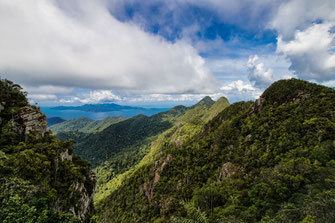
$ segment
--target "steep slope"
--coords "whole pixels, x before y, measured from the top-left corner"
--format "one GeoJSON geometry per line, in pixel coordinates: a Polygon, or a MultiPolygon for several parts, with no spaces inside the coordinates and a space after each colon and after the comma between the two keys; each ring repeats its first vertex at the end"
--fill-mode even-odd
{"type": "Polygon", "coordinates": [[[54,133],[58,133],[63,132],[63,133],[75,131],[76,132],[91,133],[95,132],[99,132],[111,125],[127,119],[127,118],[122,117],[118,116],[110,116],[112,117],[107,117],[101,120],[97,120],[95,121],[91,119],[84,117],[77,118],[73,119],[54,125],[53,125],[48,128],[54,132],[54,133]]]}
{"type": "Polygon", "coordinates": [[[212,222],[333,222],[335,214],[335,186],[335,90],[300,80],[292,79],[279,81],[270,86],[256,102],[239,102],[228,107],[211,120],[194,135],[180,143],[173,139],[174,132],[166,133],[158,147],[152,148],[150,152],[130,175],[109,195],[97,203],[99,222],[196,222],[196,217],[212,222]]]}
{"type": "Polygon", "coordinates": [[[115,156],[104,165],[98,167],[96,170],[99,176],[95,197],[95,201],[98,202],[116,189],[139,168],[148,163],[156,160],[158,151],[167,144],[171,143],[174,145],[180,145],[187,141],[195,135],[199,133],[201,129],[207,122],[209,117],[213,117],[230,105],[227,99],[223,97],[215,102],[210,97],[206,97],[195,105],[187,108],[182,115],[176,116],[175,111],[177,107],[168,111],[175,117],[173,126],[160,135],[149,140],[132,153],[120,153],[120,155],[115,156]]]}
{"type": "Polygon", "coordinates": [[[103,162],[107,161],[120,152],[138,151],[138,149],[150,142],[151,138],[156,136],[173,125],[174,120],[184,113],[187,108],[182,106],[180,106],[165,112],[164,112],[148,117],[143,115],[139,115],[118,123],[112,125],[100,132],[88,135],[87,137],[81,140],[77,146],[76,153],[90,161],[93,167],[103,164],[103,162]]]}
{"type": "Polygon", "coordinates": [[[91,214],[93,213],[93,205],[92,201],[95,184],[95,176],[90,170],[89,164],[77,156],[73,154],[73,148],[70,141],[63,142],[56,139],[51,133],[46,131],[47,127],[46,117],[41,112],[39,108],[29,105],[25,96],[21,91],[21,87],[7,80],[0,80],[0,222],[89,222],[91,214]]]}

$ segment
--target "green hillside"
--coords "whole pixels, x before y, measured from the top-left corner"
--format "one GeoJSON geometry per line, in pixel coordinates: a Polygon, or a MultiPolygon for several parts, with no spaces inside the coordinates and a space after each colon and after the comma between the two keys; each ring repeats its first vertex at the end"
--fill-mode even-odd
{"type": "Polygon", "coordinates": [[[270,86],[256,102],[238,102],[226,108],[207,123],[202,119],[188,117],[189,122],[185,122],[166,131],[152,144],[149,152],[135,168],[127,175],[114,182],[117,186],[97,201],[97,213],[100,222],[302,222],[333,222],[335,215],[335,105],[335,93],[333,89],[295,79],[279,81],[270,86]]]}
{"type": "Polygon", "coordinates": [[[170,121],[173,126],[162,133],[162,134],[146,138],[141,143],[134,146],[132,150],[125,149],[114,155],[103,165],[98,166],[95,170],[99,176],[97,183],[95,198],[97,202],[102,199],[122,185],[123,181],[133,174],[136,169],[149,161],[154,161],[155,159],[154,155],[159,149],[167,143],[166,140],[171,141],[175,145],[179,145],[190,139],[194,135],[200,131],[202,126],[206,123],[209,117],[214,116],[230,105],[227,99],[223,97],[216,102],[208,97],[206,97],[195,105],[187,108],[180,106],[174,108],[164,113],[157,114],[160,116],[164,116],[169,115],[165,119],[170,121]],[[182,114],[180,111],[182,108],[182,114]]]}
{"type": "Polygon", "coordinates": [[[50,126],[49,129],[53,131],[55,133],[61,132],[78,131],[94,121],[93,120],[86,117],[78,117],[80,118],[71,119],[61,123],[50,126]]]}
{"type": "Polygon", "coordinates": [[[110,116],[101,120],[97,120],[90,123],[84,127],[77,130],[86,133],[99,132],[103,130],[113,124],[126,120],[127,118],[119,116],[110,116]]]}
{"type": "Polygon", "coordinates": [[[47,128],[46,118],[39,108],[29,104],[21,87],[9,81],[0,80],[0,222],[155,222],[175,222],[276,223],[281,222],[314,223],[333,223],[335,215],[335,90],[300,80],[292,79],[275,82],[254,102],[240,102],[230,105],[224,96],[215,102],[208,96],[192,107],[179,106],[149,117],[140,115],[127,119],[120,117],[109,117],[98,122],[83,117],[53,125],[58,139],[47,128]],[[97,172],[97,177],[90,169],[89,163],[81,159],[78,155],[88,160],[97,172]],[[77,140],[74,151],[73,141],[67,139],[77,140]]]}
{"type": "Polygon", "coordinates": [[[89,135],[78,143],[76,153],[91,163],[93,167],[100,165],[107,161],[120,152],[124,153],[125,152],[138,151],[138,149],[150,142],[151,138],[156,136],[172,126],[175,119],[176,119],[184,113],[187,108],[182,106],[180,106],[165,112],[164,112],[148,117],[143,115],[139,115],[118,123],[111,125],[102,131],[94,134],[89,135]]]}
{"type": "Polygon", "coordinates": [[[94,210],[92,199],[96,180],[94,174],[90,170],[90,164],[73,154],[73,147],[71,141],[61,141],[52,136],[51,132],[47,132],[47,124],[45,115],[41,113],[40,109],[29,104],[20,86],[6,80],[0,80],[0,201],[0,223],[16,222],[20,223],[27,222],[48,223],[52,222],[56,223],[67,222],[90,222],[90,217],[94,210]]]}
{"type": "Polygon", "coordinates": [[[91,119],[84,117],[77,118],[73,119],[57,124],[50,126],[49,129],[53,131],[55,133],[76,131],[86,133],[99,132],[111,125],[117,123],[121,121],[126,120],[126,118],[118,116],[110,116],[112,117],[107,117],[101,120],[97,120],[95,121],[91,119]]]}

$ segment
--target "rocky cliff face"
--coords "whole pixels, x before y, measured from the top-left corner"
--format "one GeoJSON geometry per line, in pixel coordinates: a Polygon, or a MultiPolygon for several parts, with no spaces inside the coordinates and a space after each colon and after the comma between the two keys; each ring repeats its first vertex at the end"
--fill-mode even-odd
{"type": "MultiPolygon", "coordinates": [[[[86,186],[85,188],[85,183],[81,182],[74,182],[72,185],[73,191],[70,196],[71,197],[77,196],[79,194],[81,195],[78,199],[77,203],[71,206],[69,210],[70,210],[73,215],[80,219],[84,220],[88,218],[92,212],[93,210],[93,197],[94,193],[87,190],[86,186]]],[[[90,181],[95,181],[97,177],[95,173],[93,172],[92,171],[88,177],[90,181]]]]}
{"type": "MultiPolygon", "coordinates": [[[[74,203],[69,203],[65,204],[59,200],[55,203],[55,209],[61,212],[70,212],[76,217],[80,219],[85,222],[87,222],[89,217],[93,210],[93,197],[94,191],[89,189],[84,186],[86,182],[96,182],[96,177],[95,173],[91,171],[89,175],[85,176],[79,181],[73,181],[69,189],[68,199],[77,201],[74,203]]],[[[43,137],[47,131],[46,115],[42,113],[40,109],[34,106],[29,105],[20,109],[18,116],[16,116],[15,121],[21,124],[17,131],[25,135],[31,133],[35,133],[36,137],[43,137]]],[[[61,166],[61,162],[73,162],[73,156],[72,151],[69,151],[69,149],[65,149],[64,151],[59,153],[55,160],[56,169],[61,166]]]]}
{"type": "MultiPolygon", "coordinates": [[[[93,206],[93,199],[94,191],[92,188],[88,189],[85,185],[86,182],[95,182],[97,178],[96,174],[92,171],[80,181],[76,181],[72,182],[71,186],[69,191],[71,191],[68,196],[68,199],[71,200],[76,199],[76,203],[72,203],[68,205],[64,205],[59,201],[56,202],[56,209],[60,211],[68,211],[78,218],[86,222],[88,218],[94,209],[93,206]]],[[[73,162],[73,154],[67,149],[59,154],[55,161],[56,166],[59,166],[60,162],[73,162]]]]}
{"type": "Polygon", "coordinates": [[[22,130],[24,134],[27,134],[31,132],[35,131],[39,133],[43,136],[47,130],[47,125],[46,118],[45,114],[42,113],[40,109],[34,106],[25,106],[20,110],[19,117],[22,123],[22,130]]]}
{"type": "MultiPolygon", "coordinates": [[[[12,130],[17,133],[20,134],[28,134],[34,132],[43,137],[47,130],[47,128],[46,115],[42,113],[40,109],[37,107],[28,105],[23,107],[19,110],[17,114],[13,115],[9,121],[10,123],[11,121],[12,130]]],[[[2,102],[0,102],[0,113],[6,109],[6,103],[2,102]]],[[[0,116],[0,125],[1,123],[1,118],[0,116]]]]}

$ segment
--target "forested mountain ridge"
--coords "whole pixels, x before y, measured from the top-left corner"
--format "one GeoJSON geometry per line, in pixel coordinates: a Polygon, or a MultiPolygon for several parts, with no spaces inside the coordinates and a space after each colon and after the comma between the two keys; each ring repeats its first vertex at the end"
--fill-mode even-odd
{"type": "Polygon", "coordinates": [[[77,118],[65,121],[58,124],[55,124],[51,126],[49,126],[49,129],[53,131],[55,133],[64,132],[79,131],[77,132],[90,133],[99,132],[111,125],[127,119],[128,118],[117,116],[111,116],[103,119],[94,121],[94,120],[84,117],[77,118]]]}
{"type": "Polygon", "coordinates": [[[332,222],[335,218],[335,138],[335,91],[330,88],[295,79],[278,81],[271,85],[256,102],[241,102],[230,105],[207,123],[203,124],[193,135],[178,140],[183,131],[177,128],[168,131],[158,138],[160,145],[152,147],[150,152],[122,182],[116,189],[97,203],[99,222],[199,222],[269,222],[332,222]]]}
{"type": "Polygon", "coordinates": [[[62,222],[90,222],[90,218],[93,211],[93,194],[96,180],[94,174],[90,170],[89,163],[85,161],[73,154],[73,147],[71,141],[60,141],[47,131],[46,115],[42,114],[39,108],[29,105],[24,92],[21,91],[21,87],[7,80],[0,80],[0,222],[35,222],[39,223],[62,222]]]}
{"type": "Polygon", "coordinates": [[[82,132],[81,129],[85,127],[89,124],[93,122],[93,120],[89,118],[85,117],[78,117],[80,118],[71,119],[64,122],[53,125],[48,128],[51,130],[52,130],[52,132],[56,134],[63,131],[63,132],[78,131],[82,132]]]}
{"type": "Polygon", "coordinates": [[[139,115],[111,125],[100,132],[94,134],[90,134],[84,137],[79,139],[76,152],[84,158],[90,161],[94,167],[100,165],[109,160],[120,152],[129,152],[138,151],[140,148],[145,147],[153,140],[153,137],[157,137],[161,133],[170,128],[181,119],[186,116],[193,116],[194,120],[198,117],[197,115],[200,110],[206,111],[214,102],[212,99],[205,98],[196,105],[191,107],[177,106],[167,111],[148,117],[144,115],[139,115]]]}
{"type": "MultiPolygon", "coordinates": [[[[178,106],[167,111],[149,117],[141,115],[112,124],[94,133],[75,131],[58,133],[58,137],[78,139],[78,154],[89,158],[98,173],[98,180],[95,197],[96,212],[92,219],[93,207],[92,198],[96,181],[88,163],[73,153],[72,141],[58,141],[47,128],[46,118],[37,107],[30,105],[20,87],[9,81],[0,80],[0,222],[87,222],[91,221],[106,222],[205,222],[273,223],[282,222],[315,223],[334,223],[335,214],[335,90],[300,80],[292,79],[275,82],[254,102],[240,102],[230,105],[226,98],[221,98],[215,102],[208,97],[191,107],[178,106]]],[[[89,120],[80,130],[93,123],[89,120]]]]}
{"type": "MultiPolygon", "coordinates": [[[[81,156],[90,161],[93,167],[100,165],[121,151],[131,150],[135,147],[137,148],[141,146],[146,139],[156,135],[171,127],[171,123],[167,120],[165,120],[165,115],[160,116],[156,115],[149,117],[142,115],[138,115],[124,121],[111,125],[100,132],[88,135],[78,143],[76,152],[81,156]]],[[[175,115],[182,111],[179,109],[175,115]]]]}
{"type": "Polygon", "coordinates": [[[134,145],[133,149],[129,151],[125,150],[122,151],[118,154],[113,156],[103,165],[98,166],[95,170],[96,170],[99,176],[97,184],[97,188],[95,198],[96,202],[102,199],[121,185],[123,181],[133,174],[133,173],[138,167],[143,165],[150,160],[155,160],[155,152],[163,146],[165,142],[172,134],[172,141],[176,144],[180,144],[186,141],[198,132],[205,123],[224,109],[230,105],[227,99],[223,97],[215,102],[209,97],[205,97],[198,103],[191,107],[177,106],[165,112],[157,114],[157,116],[162,118],[163,121],[168,121],[172,127],[163,132],[163,133],[146,138],[139,144],[134,145]]]}

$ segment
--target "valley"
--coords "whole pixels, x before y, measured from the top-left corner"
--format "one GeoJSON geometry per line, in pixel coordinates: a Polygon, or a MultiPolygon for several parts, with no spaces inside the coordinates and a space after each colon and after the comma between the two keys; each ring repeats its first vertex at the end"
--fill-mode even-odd
{"type": "MultiPolygon", "coordinates": [[[[334,208],[335,156],[335,91],[330,88],[295,79],[276,81],[255,101],[241,102],[230,104],[224,96],[216,101],[207,96],[191,107],[177,106],[169,110],[151,116],[139,115],[130,118],[118,117],[109,117],[96,121],[86,118],[79,118],[68,120],[49,126],[50,131],[43,130],[42,136],[37,136],[41,130],[21,136],[21,130],[12,129],[8,132],[8,123],[14,121],[19,125],[27,126],[22,121],[9,118],[14,110],[6,110],[8,105],[20,112],[20,108],[28,105],[19,88],[8,82],[2,82],[3,86],[7,86],[6,94],[15,94],[0,102],[5,106],[1,113],[2,122],[1,127],[1,161],[2,169],[10,168],[0,175],[3,183],[2,204],[13,205],[14,194],[21,194],[19,190],[6,186],[11,184],[19,186],[30,185],[32,196],[36,196],[33,188],[40,188],[38,194],[42,193],[46,200],[56,199],[57,203],[44,206],[48,210],[46,218],[51,218],[54,209],[70,213],[79,220],[88,221],[88,215],[91,222],[270,222],[280,222],[293,220],[297,222],[327,222],[335,216],[334,208]],[[80,188],[91,195],[90,212],[73,211],[72,191],[79,186],[71,183],[77,176],[83,184],[80,188]],[[39,182],[38,174],[30,175],[25,169],[32,171],[30,164],[38,171],[50,174],[50,180],[39,182]],[[60,161],[47,161],[56,150],[60,157],[60,161]],[[62,167],[62,171],[71,171],[57,176],[61,162],[65,162],[68,167],[62,167]],[[27,159],[29,153],[30,161],[24,161],[28,166],[22,167],[16,160],[27,159]],[[70,203],[60,209],[58,204],[61,198],[70,203]],[[68,187],[61,186],[52,180],[56,176],[68,187]],[[81,161],[79,157],[88,161],[93,172],[89,172],[86,161],[81,161]],[[78,167],[74,165],[82,165],[80,172],[85,175],[78,175],[78,167]],[[53,139],[52,132],[59,140],[53,139]],[[92,192],[95,183],[94,198],[92,192]],[[18,98],[15,102],[10,98],[18,98]]],[[[20,195],[20,203],[16,208],[36,207],[37,203],[26,202],[24,196],[20,195]]],[[[7,212],[13,210],[2,206],[2,210],[7,212]]],[[[39,211],[31,215],[39,219],[39,211]]],[[[40,126],[39,121],[34,126],[40,126]]],[[[57,218],[64,218],[62,214],[57,218]]]]}

